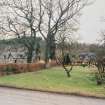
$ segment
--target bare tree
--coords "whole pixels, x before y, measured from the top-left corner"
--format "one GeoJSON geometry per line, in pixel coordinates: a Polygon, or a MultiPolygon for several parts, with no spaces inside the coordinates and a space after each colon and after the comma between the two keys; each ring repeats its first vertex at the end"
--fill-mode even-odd
{"type": "Polygon", "coordinates": [[[97,85],[102,85],[100,84],[105,83],[105,31],[104,30],[100,32],[102,33],[100,34],[101,36],[101,42],[99,43],[101,43],[98,48],[97,51],[98,49],[97,53],[98,51],[97,55],[96,64],[96,68],[97,66],[98,71],[96,75],[97,83],[97,85]]]}
{"type": "Polygon", "coordinates": [[[42,35],[46,42],[45,60],[47,62],[49,58],[49,54],[50,56],[52,52],[53,53],[53,57],[52,58],[56,57],[55,56],[55,37],[58,31],[67,23],[69,23],[76,18],[80,10],[87,4],[87,0],[39,0],[40,13],[39,14],[40,18],[39,19],[39,28],[38,26],[41,35],[42,35]]]}
{"type": "Polygon", "coordinates": [[[41,35],[42,35],[46,42],[45,58],[46,64],[50,56],[51,59],[55,58],[55,46],[56,48],[55,41],[55,37],[57,33],[66,23],[70,23],[73,19],[74,21],[76,17],[81,9],[86,5],[88,0],[35,0],[37,1],[33,0],[8,0],[4,1],[4,0],[2,1],[7,2],[3,4],[8,7],[8,9],[11,13],[6,19],[7,22],[4,25],[3,23],[1,29],[6,32],[14,34],[19,38],[24,37],[31,37],[32,41],[27,38],[26,39],[24,45],[27,47],[28,51],[28,62],[30,62],[32,56],[33,46],[34,44],[35,46],[36,35],[37,31],[39,31],[41,35]],[[4,27],[5,25],[5,29],[4,27]],[[37,18],[38,17],[40,18],[37,18]]]}
{"type": "Polygon", "coordinates": [[[101,41],[103,45],[104,49],[105,47],[105,30],[104,30],[102,31],[101,32],[101,38],[102,40],[101,41]]]}
{"type": "Polygon", "coordinates": [[[58,64],[62,65],[62,66],[65,71],[67,75],[67,77],[70,77],[71,76],[71,72],[73,68],[73,61],[71,53],[71,50],[73,41],[72,36],[74,32],[74,30],[77,31],[77,28],[74,28],[73,25],[69,25],[69,26],[68,28],[68,23],[66,26],[65,24],[63,28],[62,26],[62,28],[57,35],[56,42],[56,60],[58,64]]]}
{"type": "Polygon", "coordinates": [[[11,13],[6,15],[8,16],[5,17],[4,23],[2,23],[1,28],[2,32],[6,34],[11,35],[11,34],[18,38],[23,39],[19,42],[22,43],[27,49],[27,61],[29,64],[32,60],[32,56],[34,49],[35,51],[36,39],[36,34],[38,31],[38,25],[36,17],[35,17],[37,9],[36,4],[37,3],[33,0],[6,0],[5,3],[3,1],[3,7],[4,5],[9,8],[8,9],[7,11],[11,13]]]}
{"type": "Polygon", "coordinates": [[[96,73],[96,75],[97,85],[101,85],[101,84],[105,83],[105,57],[101,57],[96,60],[96,64],[95,64],[98,70],[96,73]]]}

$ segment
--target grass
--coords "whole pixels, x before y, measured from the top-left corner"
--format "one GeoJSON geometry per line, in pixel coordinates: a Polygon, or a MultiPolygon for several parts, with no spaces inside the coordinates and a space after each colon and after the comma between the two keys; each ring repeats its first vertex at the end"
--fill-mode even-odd
{"type": "Polygon", "coordinates": [[[70,78],[66,77],[66,75],[62,68],[58,67],[54,68],[46,69],[44,70],[35,72],[25,73],[13,75],[8,76],[0,77],[0,85],[12,86],[24,88],[33,89],[43,90],[50,91],[72,93],[80,94],[84,94],[88,96],[94,96],[101,97],[105,97],[105,87],[104,85],[100,86],[97,86],[94,74],[92,70],[87,67],[83,68],[84,67],[77,67],[73,68],[73,70],[70,78]]]}

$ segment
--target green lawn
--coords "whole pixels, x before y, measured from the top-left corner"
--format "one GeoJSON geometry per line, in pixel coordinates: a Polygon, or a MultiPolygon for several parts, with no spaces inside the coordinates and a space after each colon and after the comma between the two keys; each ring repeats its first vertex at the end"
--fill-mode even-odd
{"type": "Polygon", "coordinates": [[[83,94],[92,96],[105,97],[105,85],[99,86],[96,85],[96,80],[95,80],[93,72],[87,67],[85,68],[81,67],[77,67],[73,68],[73,70],[70,78],[66,77],[66,75],[62,68],[58,67],[55,68],[52,68],[40,71],[35,72],[25,73],[13,75],[8,76],[0,77],[0,84],[2,85],[11,86],[20,87],[24,87],[30,89],[34,89],[52,91],[62,92],[71,93],[83,94]]]}

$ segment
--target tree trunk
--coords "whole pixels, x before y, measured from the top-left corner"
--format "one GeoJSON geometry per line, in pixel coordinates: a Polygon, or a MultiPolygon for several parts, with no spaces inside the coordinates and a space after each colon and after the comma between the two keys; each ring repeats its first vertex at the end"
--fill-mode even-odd
{"type": "Polygon", "coordinates": [[[50,60],[55,59],[55,49],[56,47],[54,37],[55,39],[55,37],[51,35],[51,33],[47,35],[46,43],[45,52],[45,67],[47,67],[49,59],[52,59],[50,60]]]}
{"type": "Polygon", "coordinates": [[[54,35],[50,35],[49,39],[49,43],[50,51],[49,49],[50,53],[49,51],[50,55],[50,59],[55,59],[55,51],[56,47],[55,40],[55,36],[54,35]]]}
{"type": "Polygon", "coordinates": [[[49,46],[48,41],[46,41],[45,54],[45,68],[49,67],[46,65],[48,65],[49,57],[49,46]]]}
{"type": "Polygon", "coordinates": [[[32,56],[33,50],[32,49],[28,49],[27,62],[27,63],[31,63],[32,61],[32,60],[33,54],[32,56]]]}
{"type": "Polygon", "coordinates": [[[67,77],[70,77],[71,76],[69,71],[66,71],[67,77]]]}

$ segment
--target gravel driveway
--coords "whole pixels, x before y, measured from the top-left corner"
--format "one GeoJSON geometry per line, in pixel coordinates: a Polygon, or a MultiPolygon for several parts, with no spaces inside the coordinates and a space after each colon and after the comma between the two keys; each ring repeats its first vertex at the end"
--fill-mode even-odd
{"type": "Polygon", "coordinates": [[[0,88],[0,105],[105,105],[105,100],[103,99],[96,99],[81,97],[76,96],[64,95],[53,94],[40,92],[27,91],[23,90],[8,89],[6,88],[0,88]]]}

